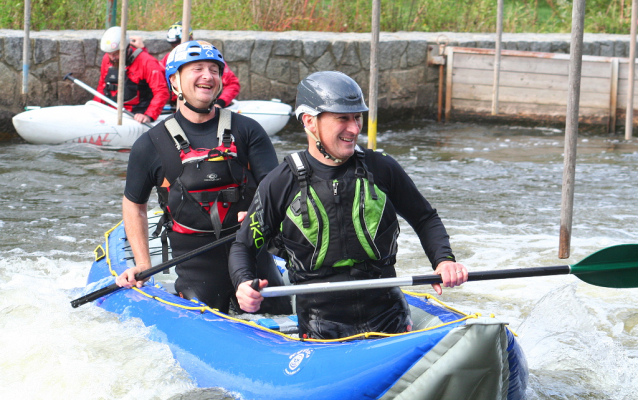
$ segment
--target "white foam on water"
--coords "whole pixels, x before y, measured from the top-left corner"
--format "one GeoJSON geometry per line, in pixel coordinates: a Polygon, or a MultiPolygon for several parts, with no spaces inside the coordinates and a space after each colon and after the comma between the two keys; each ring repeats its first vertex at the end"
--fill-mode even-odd
{"type": "Polygon", "coordinates": [[[74,309],[69,302],[78,296],[85,283],[89,265],[60,259],[10,257],[0,260],[0,352],[2,356],[0,360],[0,397],[7,399],[149,399],[166,398],[192,389],[196,386],[174,359],[168,346],[148,339],[153,329],[144,327],[139,319],[120,320],[117,316],[90,304],[74,309]]]}
{"type": "Polygon", "coordinates": [[[77,240],[75,237],[69,236],[63,236],[57,235],[52,237],[62,241],[74,243],[78,241],[77,240]]]}
{"type": "MultiPolygon", "coordinates": [[[[609,335],[610,331],[604,329],[608,323],[605,314],[589,310],[587,304],[601,304],[600,301],[592,302],[579,293],[579,284],[572,283],[552,291],[536,303],[531,313],[518,329],[519,339],[526,353],[532,376],[544,378],[552,375],[556,381],[552,390],[560,392],[563,398],[580,398],[635,399],[638,394],[638,377],[635,373],[638,368],[638,360],[629,356],[621,341],[609,335]]],[[[546,384],[537,379],[531,379],[530,392],[545,393],[546,384]]]]}

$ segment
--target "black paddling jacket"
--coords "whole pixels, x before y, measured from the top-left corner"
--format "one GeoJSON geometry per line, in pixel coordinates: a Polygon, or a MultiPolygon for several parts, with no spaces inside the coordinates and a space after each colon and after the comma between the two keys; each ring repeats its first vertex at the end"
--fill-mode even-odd
{"type": "Polygon", "coordinates": [[[254,263],[256,252],[267,243],[286,251],[279,254],[287,258],[291,281],[298,282],[326,276],[343,267],[371,269],[393,267],[397,250],[398,225],[397,214],[403,217],[414,228],[433,267],[445,260],[454,260],[447,233],[437,213],[420,193],[404,170],[389,156],[369,150],[358,151],[345,164],[337,167],[328,167],[316,160],[307,152],[286,157],[286,161],[264,178],[248,212],[247,223],[243,224],[231,249],[229,264],[231,276],[236,287],[244,281],[254,279],[256,267],[254,263]]]}

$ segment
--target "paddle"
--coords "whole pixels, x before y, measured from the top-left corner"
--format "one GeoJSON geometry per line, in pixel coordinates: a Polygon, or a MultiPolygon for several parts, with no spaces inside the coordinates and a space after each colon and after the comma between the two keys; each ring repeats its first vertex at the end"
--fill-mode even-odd
{"type": "MultiPolygon", "coordinates": [[[[63,80],[70,80],[74,83],[86,90],[90,93],[98,97],[103,100],[108,104],[116,108],[118,107],[117,103],[95,90],[88,85],[76,78],[72,77],[72,73],[67,73],[63,78],[63,80]]],[[[123,108],[124,113],[132,117],[134,117],[133,113],[123,108]]],[[[141,123],[148,127],[153,127],[153,125],[148,123],[141,123]]]]}
{"type": "MultiPolygon", "coordinates": [[[[221,245],[234,241],[236,233],[222,238],[211,243],[160,264],[145,271],[139,273],[135,275],[136,280],[142,280],[152,276],[182,262],[189,260],[221,245]]],[[[72,308],[75,308],[121,289],[121,287],[114,283],[109,286],[103,288],[71,301],[72,308]]]]}
{"type": "MultiPolygon", "coordinates": [[[[556,266],[488,271],[469,272],[468,281],[475,281],[569,274],[576,275],[580,280],[593,285],[612,288],[633,288],[638,287],[638,244],[626,244],[606,248],[590,255],[576,264],[556,266]]],[[[328,292],[344,290],[381,288],[430,284],[442,282],[440,275],[419,275],[415,276],[330,283],[321,283],[301,285],[270,287],[262,289],[261,293],[263,297],[271,297],[328,292]]]]}

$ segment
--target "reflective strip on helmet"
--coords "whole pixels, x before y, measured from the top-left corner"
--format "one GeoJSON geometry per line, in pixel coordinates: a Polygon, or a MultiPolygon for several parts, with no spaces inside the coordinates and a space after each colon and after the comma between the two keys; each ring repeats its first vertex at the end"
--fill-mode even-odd
{"type": "Polygon", "coordinates": [[[321,112],[306,105],[300,105],[300,107],[299,105],[295,111],[296,117],[298,120],[300,116],[300,115],[305,113],[310,115],[313,116],[317,116],[321,112]]]}

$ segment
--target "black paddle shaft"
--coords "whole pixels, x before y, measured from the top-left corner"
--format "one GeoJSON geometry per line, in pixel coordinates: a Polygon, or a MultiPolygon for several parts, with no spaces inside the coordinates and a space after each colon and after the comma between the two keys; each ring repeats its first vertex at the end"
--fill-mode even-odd
{"type": "MultiPolygon", "coordinates": [[[[230,235],[217,240],[209,244],[162,263],[158,265],[135,275],[135,279],[139,281],[147,278],[180,263],[187,261],[219,246],[235,240],[236,232],[230,235]]],[[[76,308],[87,303],[98,299],[122,288],[115,283],[108,286],[71,301],[72,308],[76,308]]]]}
{"type": "MultiPolygon", "coordinates": [[[[568,265],[564,265],[560,266],[555,266],[515,269],[509,269],[489,271],[468,272],[468,281],[476,281],[502,279],[530,277],[554,275],[570,274],[572,268],[568,265]]],[[[421,275],[413,277],[413,285],[420,285],[438,283],[442,282],[440,275],[421,275]]]]}

